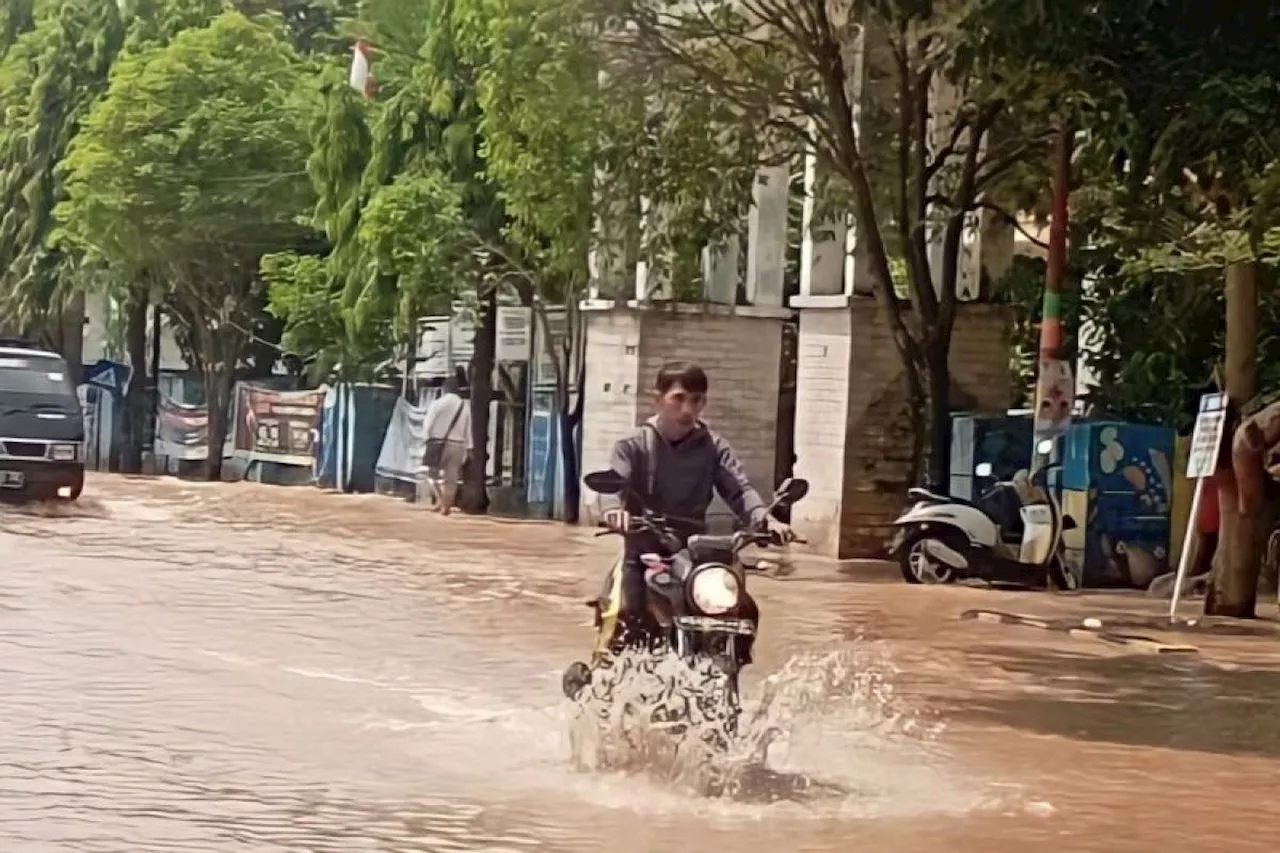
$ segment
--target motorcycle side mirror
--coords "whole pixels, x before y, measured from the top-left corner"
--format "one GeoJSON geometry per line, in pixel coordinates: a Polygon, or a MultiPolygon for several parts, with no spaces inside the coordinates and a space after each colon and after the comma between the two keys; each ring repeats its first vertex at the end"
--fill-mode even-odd
{"type": "Polygon", "coordinates": [[[775,503],[789,505],[798,502],[806,496],[809,490],[809,483],[806,479],[794,478],[787,478],[778,488],[775,494],[775,503]]]}
{"type": "Polygon", "coordinates": [[[1044,439],[1037,444],[1036,449],[1040,455],[1047,456],[1051,454],[1054,448],[1054,443],[1052,439],[1044,439]]]}
{"type": "Polygon", "coordinates": [[[992,463],[984,462],[977,465],[975,469],[975,475],[979,477],[992,477],[993,469],[992,463]]]}
{"type": "Polygon", "coordinates": [[[1064,531],[1076,529],[1078,525],[1074,518],[1070,515],[1064,515],[1062,519],[1062,530],[1064,531]]]}
{"type": "Polygon", "coordinates": [[[625,489],[626,479],[615,471],[608,469],[600,471],[591,472],[584,476],[583,482],[589,489],[600,494],[609,495],[619,494],[625,489]]]}

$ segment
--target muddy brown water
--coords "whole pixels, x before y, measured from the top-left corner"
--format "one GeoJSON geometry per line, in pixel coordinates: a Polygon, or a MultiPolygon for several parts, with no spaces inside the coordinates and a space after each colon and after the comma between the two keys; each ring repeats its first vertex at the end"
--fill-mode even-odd
{"type": "Polygon", "coordinates": [[[1164,657],[1019,627],[959,621],[965,608],[986,607],[1051,616],[1147,617],[1159,608],[1134,597],[1025,594],[854,582],[803,563],[794,577],[753,582],[767,620],[748,694],[780,672],[783,739],[770,754],[771,767],[820,782],[809,794],[761,791],[750,797],[707,799],[676,793],[651,774],[585,773],[572,770],[559,672],[590,643],[583,597],[594,590],[611,545],[560,526],[427,516],[388,498],[329,495],[310,489],[95,477],[76,508],[0,508],[0,850],[10,853],[109,853],[283,851],[667,851],[722,848],[743,851],[1027,851],[1269,850],[1280,745],[1280,638],[1177,635],[1201,648],[1195,656],[1164,657]]]}

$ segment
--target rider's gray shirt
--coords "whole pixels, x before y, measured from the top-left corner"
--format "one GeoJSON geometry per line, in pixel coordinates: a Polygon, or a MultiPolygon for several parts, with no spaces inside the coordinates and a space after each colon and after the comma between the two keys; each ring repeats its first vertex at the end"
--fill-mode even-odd
{"type": "MultiPolygon", "coordinates": [[[[688,436],[676,443],[668,442],[656,427],[656,418],[651,418],[632,435],[617,442],[613,451],[610,468],[628,479],[631,492],[644,495],[652,482],[653,494],[646,497],[645,502],[651,510],[668,517],[686,535],[706,531],[705,519],[714,492],[719,494],[740,521],[758,525],[765,517],[768,508],[752,485],[740,461],[728,442],[700,421],[688,436]]],[[[640,507],[631,500],[628,509],[635,513],[640,507]]]]}

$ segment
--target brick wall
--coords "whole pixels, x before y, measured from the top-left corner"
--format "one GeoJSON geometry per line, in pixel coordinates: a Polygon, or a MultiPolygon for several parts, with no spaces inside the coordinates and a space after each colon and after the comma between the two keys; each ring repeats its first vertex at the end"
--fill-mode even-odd
{"type": "MultiPolygon", "coordinates": [[[[910,471],[909,409],[900,360],[880,309],[871,298],[855,298],[849,309],[805,309],[801,314],[797,412],[797,472],[811,481],[811,496],[797,507],[796,526],[818,552],[839,557],[880,557],[892,523],[902,509],[902,497],[910,471]],[[846,382],[843,412],[839,411],[842,362],[846,382]],[[847,342],[841,350],[841,324],[848,324],[847,342]]],[[[972,303],[960,306],[953,337],[951,356],[953,406],[986,411],[1004,411],[1012,400],[1008,364],[1007,314],[999,306],[972,303]]]]}
{"type": "MultiPolygon", "coordinates": [[[[652,413],[647,393],[663,361],[691,360],[705,367],[711,385],[705,420],[734,446],[757,489],[764,494],[772,491],[776,448],[778,392],[781,364],[782,320],[773,317],[751,316],[709,306],[677,306],[586,312],[587,389],[584,404],[583,443],[583,472],[606,466],[612,446],[652,413]]],[[[712,508],[717,528],[729,524],[728,510],[717,499],[712,508]]],[[[594,501],[584,494],[583,511],[585,522],[593,519],[594,501]]]]}

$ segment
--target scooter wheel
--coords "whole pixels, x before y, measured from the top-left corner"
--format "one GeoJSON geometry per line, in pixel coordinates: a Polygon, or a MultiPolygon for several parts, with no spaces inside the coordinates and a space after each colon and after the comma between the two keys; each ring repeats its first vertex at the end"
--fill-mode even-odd
{"type": "Polygon", "coordinates": [[[921,531],[913,533],[906,537],[898,551],[898,563],[903,579],[910,584],[952,584],[958,579],[957,573],[952,567],[944,565],[929,555],[925,549],[926,543],[931,540],[946,543],[946,537],[931,531],[921,531]]]}
{"type": "Polygon", "coordinates": [[[1055,557],[1049,563],[1046,568],[1048,587],[1054,590],[1067,592],[1079,589],[1080,585],[1075,575],[1060,557],[1055,557]]]}

